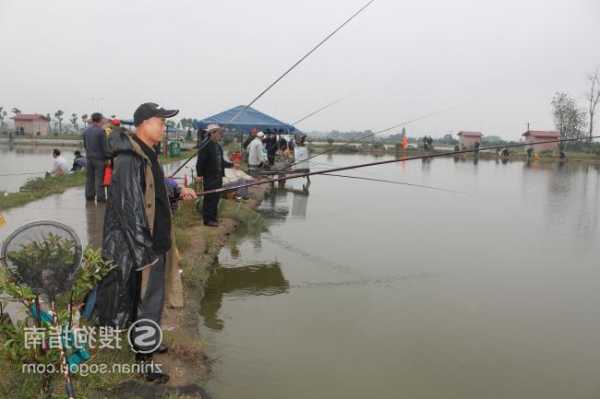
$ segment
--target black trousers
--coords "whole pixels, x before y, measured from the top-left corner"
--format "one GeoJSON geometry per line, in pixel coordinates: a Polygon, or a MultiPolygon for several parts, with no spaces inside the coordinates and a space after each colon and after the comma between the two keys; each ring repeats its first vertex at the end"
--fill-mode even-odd
{"type": "MultiPolygon", "coordinates": [[[[131,271],[135,274],[130,283],[136,286],[132,294],[136,295],[133,301],[135,308],[135,321],[140,320],[151,320],[160,326],[165,296],[165,284],[166,254],[161,254],[158,259],[158,262],[151,266],[143,272],[131,271]],[[143,285],[142,281],[142,273],[148,273],[148,277],[143,285]]],[[[132,343],[140,350],[147,351],[153,349],[153,344],[159,340],[159,331],[155,329],[148,330],[153,334],[145,336],[144,341],[144,332],[141,328],[132,330],[132,343]]]]}
{"type": "Polygon", "coordinates": [[[103,160],[92,159],[88,158],[86,168],[86,180],[85,195],[87,200],[91,200],[98,199],[98,201],[106,201],[105,189],[103,185],[104,173],[105,164],[103,160]]]}
{"type": "MultiPolygon", "coordinates": [[[[217,193],[215,194],[208,194],[204,196],[203,201],[203,220],[205,224],[209,222],[218,222],[218,207],[220,199],[221,193],[217,193]]],[[[210,190],[222,188],[222,178],[214,179],[207,179],[205,176],[204,181],[204,190],[210,190]]]]}

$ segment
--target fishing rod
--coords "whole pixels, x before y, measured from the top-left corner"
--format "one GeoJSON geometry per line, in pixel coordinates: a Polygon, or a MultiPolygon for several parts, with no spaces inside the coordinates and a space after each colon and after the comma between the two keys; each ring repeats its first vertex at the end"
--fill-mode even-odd
{"type": "MultiPolygon", "coordinates": [[[[410,124],[439,114],[447,111],[457,106],[452,106],[423,115],[420,116],[413,119],[407,120],[393,126],[374,132],[365,135],[356,140],[356,141],[360,142],[366,139],[389,131],[400,127],[404,127],[410,124]]],[[[287,170],[301,162],[306,162],[319,156],[332,152],[335,149],[331,148],[313,155],[304,160],[294,162],[288,165],[284,170],[287,170]]]]}
{"type": "Polygon", "coordinates": [[[373,3],[376,0],[370,0],[333,31],[329,34],[316,45],[307,53],[303,56],[280,76],[274,81],[269,85],[246,106],[236,114],[231,121],[236,120],[239,115],[246,111],[249,108],[273,87],[287,75],[291,72],[306,59],[313,53],[330,39],[338,32],[373,3]]]}
{"type": "Polygon", "coordinates": [[[330,173],[325,173],[322,175],[336,177],[353,179],[385,183],[389,184],[404,185],[413,187],[422,188],[438,191],[459,194],[464,194],[464,193],[457,191],[447,189],[424,185],[410,183],[392,180],[374,178],[346,175],[330,173]]]}
{"type": "Polygon", "coordinates": [[[322,107],[308,114],[296,121],[290,125],[295,126],[300,123],[311,117],[316,115],[321,112],[333,106],[350,97],[351,96],[346,96],[333,101],[322,107]]]}
{"type": "MultiPolygon", "coordinates": [[[[444,157],[451,156],[475,152],[471,149],[466,150],[452,151],[417,156],[403,157],[399,159],[388,160],[334,168],[311,172],[300,173],[287,175],[285,177],[266,179],[249,183],[246,183],[231,187],[208,190],[196,194],[202,196],[209,194],[213,194],[225,192],[267,183],[272,183],[316,175],[324,175],[341,171],[357,169],[366,167],[383,165],[406,161],[444,157]]],[[[577,141],[588,139],[600,138],[600,136],[593,136],[585,138],[562,139],[524,143],[518,143],[483,147],[479,147],[479,151],[530,146],[542,144],[559,143],[577,141]]]]}
{"type": "MultiPolygon", "coordinates": [[[[376,0],[370,0],[334,30],[330,33],[316,45],[307,53],[304,55],[275,80],[262,91],[247,105],[235,114],[229,122],[230,123],[234,121],[244,112],[253,105],[285,77],[305,60],[313,53],[330,39],[344,27],[371,5],[376,0]]],[[[176,175],[187,163],[197,155],[194,155],[189,158],[173,173],[171,177],[176,175]]]]}

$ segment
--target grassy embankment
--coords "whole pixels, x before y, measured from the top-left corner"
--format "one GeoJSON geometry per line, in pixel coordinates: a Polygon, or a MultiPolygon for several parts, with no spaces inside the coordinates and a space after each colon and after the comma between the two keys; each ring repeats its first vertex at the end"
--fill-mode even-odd
{"type": "MultiPolygon", "coordinates": [[[[21,187],[19,192],[11,193],[6,193],[0,196],[0,210],[4,210],[25,205],[30,202],[41,199],[56,194],[60,194],[70,188],[77,187],[85,185],[85,172],[78,172],[63,176],[34,178],[29,180],[21,187]]],[[[186,152],[182,152],[179,156],[162,159],[160,163],[167,164],[188,158],[193,152],[190,151],[186,152]]]]}

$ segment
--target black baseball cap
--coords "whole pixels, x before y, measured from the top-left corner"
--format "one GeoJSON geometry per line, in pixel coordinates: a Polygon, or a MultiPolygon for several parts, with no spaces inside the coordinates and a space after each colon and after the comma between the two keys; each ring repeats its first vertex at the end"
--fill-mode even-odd
{"type": "Polygon", "coordinates": [[[178,114],[180,110],[171,110],[165,109],[159,105],[155,103],[147,102],[149,103],[144,103],[139,106],[134,113],[134,124],[136,127],[142,124],[146,120],[155,117],[169,118],[174,116],[178,114]]]}

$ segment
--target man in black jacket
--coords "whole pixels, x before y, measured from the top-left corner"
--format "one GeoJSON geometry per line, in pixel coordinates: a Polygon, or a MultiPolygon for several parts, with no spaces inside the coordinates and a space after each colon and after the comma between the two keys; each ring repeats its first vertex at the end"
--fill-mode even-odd
{"type": "MultiPolygon", "coordinates": [[[[223,186],[224,168],[231,168],[233,164],[225,160],[223,154],[223,149],[219,143],[223,136],[223,129],[218,125],[212,124],[207,127],[208,140],[201,147],[198,152],[196,168],[198,179],[204,183],[204,191],[209,190],[218,189],[223,186]]],[[[204,196],[203,203],[203,216],[204,224],[211,227],[218,227],[218,220],[217,216],[220,197],[220,193],[212,193],[204,196]]]]}
{"type": "MultiPolygon", "coordinates": [[[[160,324],[165,297],[165,279],[174,246],[170,205],[163,171],[153,147],[162,140],[165,129],[165,119],[177,114],[178,110],[167,110],[153,103],[144,103],[135,111],[134,118],[137,134],[129,136],[124,129],[118,128],[111,133],[109,144],[114,157],[114,170],[105,217],[102,253],[104,258],[113,262],[116,267],[99,285],[96,306],[100,324],[116,327],[121,329],[133,322],[130,339],[139,361],[149,361],[155,352],[162,352],[166,349],[160,346],[160,331],[154,328],[150,337],[142,331],[142,327],[148,327],[148,323],[160,324]]],[[[148,380],[166,382],[169,376],[146,369],[145,376],[148,380]]],[[[184,188],[181,193],[182,200],[196,198],[193,190],[184,188]]]]}

